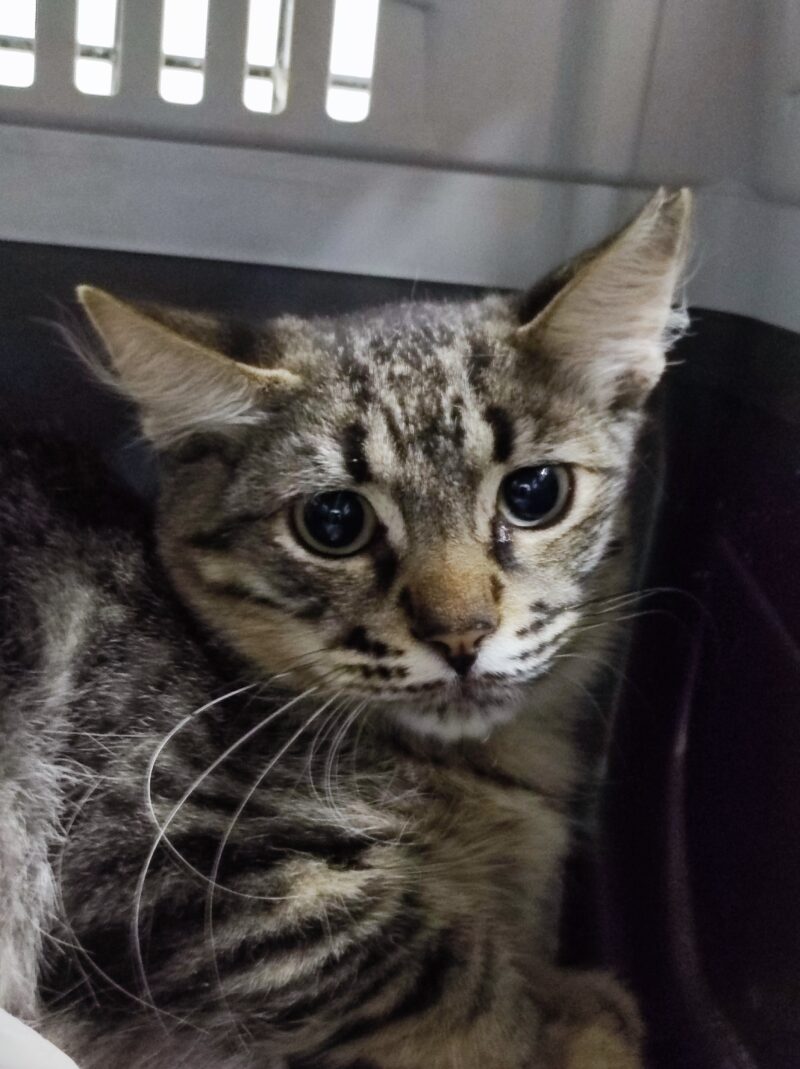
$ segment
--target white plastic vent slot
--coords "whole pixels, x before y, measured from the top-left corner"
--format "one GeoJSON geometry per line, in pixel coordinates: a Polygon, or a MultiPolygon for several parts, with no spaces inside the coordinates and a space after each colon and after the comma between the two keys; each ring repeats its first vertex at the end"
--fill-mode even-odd
{"type": "Polygon", "coordinates": [[[0,0],[0,85],[24,88],[33,85],[35,70],[35,44],[36,0],[0,0]]]}
{"type": "Polygon", "coordinates": [[[117,88],[118,48],[117,44],[118,0],[78,0],[76,30],[75,85],[82,93],[108,96],[114,94],[117,88]]]}
{"type": "Polygon", "coordinates": [[[195,105],[203,99],[205,77],[204,72],[207,42],[208,0],[164,0],[161,49],[162,53],[159,81],[159,93],[162,99],[176,104],[195,105]]]}
{"type": "Polygon", "coordinates": [[[286,106],[289,42],[291,30],[292,0],[249,0],[246,54],[246,68],[243,89],[243,102],[249,110],[262,113],[277,113],[286,106]]]}
{"type": "Polygon", "coordinates": [[[340,122],[356,123],[365,120],[369,112],[380,0],[335,0],[326,108],[327,113],[331,118],[340,122]]]}

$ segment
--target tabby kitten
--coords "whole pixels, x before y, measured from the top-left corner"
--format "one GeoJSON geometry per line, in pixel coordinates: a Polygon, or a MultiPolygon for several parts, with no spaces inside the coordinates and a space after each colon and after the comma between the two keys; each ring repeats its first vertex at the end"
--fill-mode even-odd
{"type": "Polygon", "coordinates": [[[611,978],[557,969],[554,961],[569,803],[583,774],[573,738],[587,686],[606,654],[625,580],[626,490],[646,397],[663,372],[665,351],[682,320],[671,307],[685,252],[689,196],[660,192],[627,228],[525,299],[496,296],[464,303],[406,304],[329,319],[280,318],[253,332],[209,316],[135,307],[88,286],[79,295],[109,358],[94,368],[137,406],[143,429],[159,454],[161,483],[156,530],[89,459],[41,444],[0,449],[0,902],[0,1004],[34,1023],[85,1069],[357,1069],[632,1069],[639,1065],[640,1028],[634,1006],[611,978]]]}

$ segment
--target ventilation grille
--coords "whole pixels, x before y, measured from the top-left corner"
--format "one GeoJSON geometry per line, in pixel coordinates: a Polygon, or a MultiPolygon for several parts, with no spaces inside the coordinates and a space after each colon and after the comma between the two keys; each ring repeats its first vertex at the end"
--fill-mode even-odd
{"type": "MultiPolygon", "coordinates": [[[[113,135],[216,146],[281,150],[519,177],[635,185],[725,182],[767,192],[771,198],[800,204],[800,0],[704,0],[654,0],[650,2],[555,0],[255,0],[0,0],[0,84],[0,128],[9,125],[106,134],[98,153],[110,151],[113,135]]],[[[236,166],[233,156],[206,157],[223,172],[236,166]]],[[[380,211],[379,193],[367,205],[380,211]]]]}
{"type": "Polygon", "coordinates": [[[369,116],[380,0],[18,0],[0,3],[0,96],[4,117],[63,121],[75,126],[112,124],[118,130],[134,122],[144,133],[161,124],[177,128],[186,121],[174,109],[198,112],[190,126],[214,123],[218,128],[225,114],[230,137],[256,117],[280,114],[292,106],[294,95],[306,113],[314,92],[319,117],[326,122],[361,123],[369,116]]]}

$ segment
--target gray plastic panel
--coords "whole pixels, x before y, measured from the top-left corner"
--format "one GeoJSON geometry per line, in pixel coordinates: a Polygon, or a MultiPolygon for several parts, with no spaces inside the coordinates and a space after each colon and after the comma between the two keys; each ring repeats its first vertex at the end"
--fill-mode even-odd
{"type": "MultiPolygon", "coordinates": [[[[161,253],[485,286],[522,287],[619,224],[644,198],[643,190],[263,151],[17,127],[0,127],[0,239],[161,253]]],[[[697,249],[688,295],[693,303],[752,316],[800,331],[800,209],[715,189],[698,196],[697,249]]]]}
{"type": "Polygon", "coordinates": [[[294,149],[603,182],[703,184],[728,180],[753,186],[772,197],[800,202],[800,0],[702,0],[491,0],[381,0],[371,113],[362,124],[337,123],[326,116],[325,105],[333,0],[294,0],[287,108],[276,116],[251,113],[241,103],[247,0],[210,0],[206,96],[195,106],[170,105],[157,96],[162,0],[120,0],[120,91],[113,97],[83,96],[71,84],[76,0],[38,0],[37,77],[31,89],[0,88],[0,114],[4,121],[219,143],[294,149]]]}
{"type": "Polygon", "coordinates": [[[287,107],[274,116],[249,112],[241,102],[246,0],[211,0],[204,100],[196,106],[173,105],[158,98],[161,0],[121,0],[119,93],[111,97],[84,96],[72,86],[75,0],[38,0],[37,78],[31,89],[0,88],[0,238],[169,253],[488,285],[522,285],[619,221],[643,189],[662,182],[700,187],[699,259],[690,297],[708,306],[762,317],[797,330],[800,286],[800,0],[590,0],[382,0],[370,114],[363,123],[336,123],[324,113],[333,0],[294,0],[287,107]]]}

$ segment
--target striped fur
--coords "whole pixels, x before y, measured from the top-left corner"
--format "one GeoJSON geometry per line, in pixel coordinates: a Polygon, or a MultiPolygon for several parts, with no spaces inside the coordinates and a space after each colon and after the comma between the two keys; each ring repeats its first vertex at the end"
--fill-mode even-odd
{"type": "Polygon", "coordinates": [[[156,529],[89,459],[39,442],[0,449],[0,722],[2,729],[0,876],[0,1003],[32,1020],[86,1069],[346,1069],[632,1069],[639,1065],[639,1020],[627,994],[609,977],[563,971],[554,966],[562,864],[568,846],[570,801],[585,775],[573,738],[588,686],[609,653],[626,582],[627,486],[645,399],[661,368],[685,238],[686,197],[661,194],[621,235],[565,274],[543,302],[496,296],[463,304],[412,304],[321,320],[279,319],[261,328],[126,304],[92,289],[83,290],[84,304],[109,353],[104,376],[134,400],[162,462],[156,529]],[[364,495],[378,518],[373,541],[352,558],[326,558],[304,548],[291,524],[296,497],[344,487],[364,495]],[[572,497],[563,518],[545,529],[516,527],[497,506],[499,483],[514,468],[545,462],[569,465],[572,497]],[[469,675],[460,679],[427,636],[477,620],[491,621],[469,675]]]}

